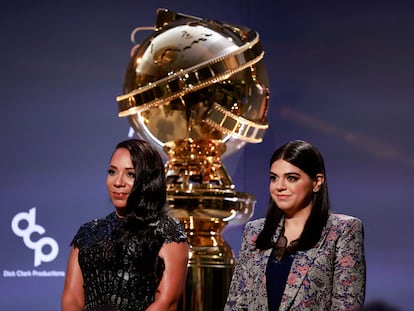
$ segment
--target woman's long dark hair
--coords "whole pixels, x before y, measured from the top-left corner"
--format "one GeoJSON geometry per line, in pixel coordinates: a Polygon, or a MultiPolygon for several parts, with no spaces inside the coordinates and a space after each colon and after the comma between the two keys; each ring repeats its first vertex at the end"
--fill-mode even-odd
{"type": "Polygon", "coordinates": [[[152,270],[157,278],[161,277],[163,266],[162,259],[158,257],[158,253],[163,243],[162,237],[156,235],[156,226],[154,223],[161,218],[167,215],[166,202],[166,185],[164,164],[160,155],[149,143],[143,140],[135,139],[130,139],[119,143],[116,147],[114,152],[119,149],[123,148],[128,150],[130,154],[132,164],[135,170],[135,178],[133,187],[128,197],[125,212],[125,216],[122,220],[122,224],[115,234],[114,240],[114,246],[115,256],[119,259],[115,262],[121,262],[126,250],[131,240],[140,241],[134,247],[136,254],[136,266],[144,269],[148,269],[147,272],[152,270]]]}
{"type": "MultiPolygon", "coordinates": [[[[304,171],[311,179],[315,179],[318,174],[323,174],[325,179],[319,190],[313,193],[312,204],[312,210],[305,224],[304,229],[298,241],[298,250],[306,250],[314,247],[320,238],[323,228],[326,224],[330,211],[328,192],[324,161],[319,151],[312,145],[302,140],[296,140],[287,143],[276,150],[273,154],[270,160],[270,167],[277,160],[284,160],[304,171]]],[[[256,243],[257,248],[263,250],[271,248],[273,245],[272,239],[278,225],[283,216],[282,210],[278,207],[274,201],[270,197],[264,227],[258,236],[256,243]]]]}

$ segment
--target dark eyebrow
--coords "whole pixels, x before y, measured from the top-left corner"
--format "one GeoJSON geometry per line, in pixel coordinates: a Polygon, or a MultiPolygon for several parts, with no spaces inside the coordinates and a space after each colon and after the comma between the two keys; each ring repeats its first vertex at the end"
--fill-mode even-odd
{"type": "MultiPolygon", "coordinates": [[[[293,175],[300,176],[300,174],[296,172],[287,172],[289,173],[285,173],[284,176],[293,175]]],[[[277,174],[270,171],[270,175],[278,176],[277,175],[277,174]]]]}
{"type": "MultiPolygon", "coordinates": [[[[110,168],[118,169],[118,167],[114,165],[109,165],[109,169],[110,168]]],[[[127,170],[134,170],[135,172],[135,168],[131,167],[124,168],[127,170]]]]}
{"type": "Polygon", "coordinates": [[[288,173],[283,174],[286,175],[295,175],[299,176],[302,175],[296,172],[290,172],[288,173]]]}

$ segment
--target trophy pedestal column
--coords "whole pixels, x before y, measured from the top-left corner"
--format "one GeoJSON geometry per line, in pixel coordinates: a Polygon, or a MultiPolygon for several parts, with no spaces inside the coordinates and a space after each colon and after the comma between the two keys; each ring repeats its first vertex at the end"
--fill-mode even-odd
{"type": "Polygon", "coordinates": [[[226,300],[234,266],[234,255],[231,248],[221,236],[221,232],[224,226],[223,222],[196,219],[192,218],[182,221],[186,229],[188,235],[190,246],[190,256],[185,291],[183,298],[183,311],[210,311],[223,310],[224,305],[226,300]]]}
{"type": "Polygon", "coordinates": [[[183,224],[187,234],[190,247],[188,269],[184,295],[182,300],[181,311],[219,311],[223,310],[227,297],[235,262],[235,257],[232,249],[222,236],[222,231],[228,223],[227,219],[237,220],[236,214],[241,218],[243,223],[252,214],[255,201],[253,197],[244,193],[230,192],[206,193],[202,194],[198,193],[177,193],[173,196],[168,196],[173,216],[179,219],[183,224]],[[193,211],[189,216],[188,211],[193,211]],[[226,219],[225,215],[230,215],[226,219]]]}
{"type": "Polygon", "coordinates": [[[221,267],[207,266],[201,266],[190,265],[188,268],[188,272],[185,290],[183,297],[183,311],[206,311],[223,310],[226,300],[233,270],[233,266],[221,267]]]}
{"type": "Polygon", "coordinates": [[[212,141],[190,139],[168,143],[164,149],[169,156],[166,166],[167,190],[167,199],[172,216],[180,220],[186,231],[190,247],[188,269],[185,291],[182,302],[182,311],[222,311],[227,297],[234,266],[235,258],[232,249],[222,236],[222,231],[227,224],[244,224],[252,215],[254,210],[255,198],[248,194],[235,191],[232,181],[221,161],[220,155],[225,149],[224,144],[212,141]]]}

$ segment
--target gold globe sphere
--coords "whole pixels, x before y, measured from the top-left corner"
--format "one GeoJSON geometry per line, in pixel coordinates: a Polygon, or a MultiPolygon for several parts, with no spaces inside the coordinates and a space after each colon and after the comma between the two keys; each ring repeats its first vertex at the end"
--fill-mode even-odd
{"type": "Polygon", "coordinates": [[[268,107],[269,93],[267,73],[263,64],[264,53],[261,46],[258,33],[247,28],[177,13],[164,9],[159,9],[153,33],[135,48],[129,62],[124,82],[124,94],[117,97],[119,108],[119,116],[127,116],[132,126],[140,135],[156,144],[160,149],[164,149],[166,143],[186,139],[195,139],[219,141],[227,145],[222,156],[227,156],[243,147],[246,142],[260,143],[268,126],[265,119],[268,107]]]}

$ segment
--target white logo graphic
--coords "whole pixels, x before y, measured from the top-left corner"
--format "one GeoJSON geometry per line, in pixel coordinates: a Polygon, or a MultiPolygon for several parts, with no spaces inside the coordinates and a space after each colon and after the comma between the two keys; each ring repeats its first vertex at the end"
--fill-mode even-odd
{"type": "Polygon", "coordinates": [[[58,244],[53,238],[47,237],[43,237],[36,241],[31,241],[31,234],[35,232],[42,235],[46,232],[44,228],[36,223],[36,208],[34,207],[29,210],[29,213],[23,212],[16,214],[13,218],[11,223],[11,227],[13,231],[17,236],[22,237],[25,245],[29,248],[34,250],[34,265],[35,267],[39,266],[42,262],[49,262],[53,260],[57,257],[59,250],[58,244]],[[47,245],[50,247],[50,252],[45,254],[43,251],[43,247],[47,245]],[[21,221],[27,222],[27,227],[22,229],[19,225],[21,221]]]}

